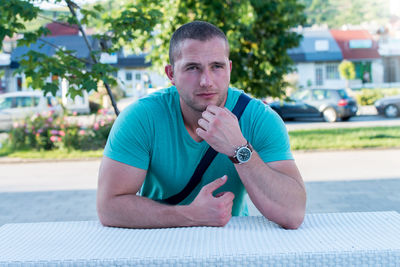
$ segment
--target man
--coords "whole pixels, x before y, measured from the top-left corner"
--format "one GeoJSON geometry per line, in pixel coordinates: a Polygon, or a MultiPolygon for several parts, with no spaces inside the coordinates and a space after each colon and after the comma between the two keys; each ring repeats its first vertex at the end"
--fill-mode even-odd
{"type": "Polygon", "coordinates": [[[106,146],[99,174],[97,205],[100,221],[107,226],[135,228],[150,228],[196,226],[224,226],[234,216],[247,214],[245,199],[246,190],[255,205],[265,217],[286,228],[294,229],[299,227],[304,217],[306,197],[305,189],[301,176],[291,155],[287,132],[278,115],[260,101],[255,99],[251,100],[239,121],[231,112],[241,92],[229,87],[232,63],[229,59],[229,46],[225,34],[213,25],[206,22],[196,21],[181,26],[173,35],[170,42],[170,64],[165,67],[165,71],[173,86],[137,101],[122,112],[114,124],[106,146]],[[200,183],[187,198],[177,205],[167,205],[160,201],[180,192],[187,184],[200,160],[210,145],[219,153],[205,172],[200,183]],[[237,152],[240,148],[250,150],[245,163],[237,164],[237,152]]]}

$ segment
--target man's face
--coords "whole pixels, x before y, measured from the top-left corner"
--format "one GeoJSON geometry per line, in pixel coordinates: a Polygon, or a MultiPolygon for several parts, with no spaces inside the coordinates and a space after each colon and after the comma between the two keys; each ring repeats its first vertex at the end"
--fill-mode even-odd
{"type": "Polygon", "coordinates": [[[206,41],[202,41],[191,39],[187,39],[181,42],[175,54],[175,63],[173,67],[170,65],[166,66],[166,72],[172,83],[176,86],[180,96],[181,107],[183,112],[189,109],[198,112],[202,112],[211,104],[222,107],[225,103],[229,84],[232,64],[228,57],[228,47],[224,40],[216,37],[206,41]]]}

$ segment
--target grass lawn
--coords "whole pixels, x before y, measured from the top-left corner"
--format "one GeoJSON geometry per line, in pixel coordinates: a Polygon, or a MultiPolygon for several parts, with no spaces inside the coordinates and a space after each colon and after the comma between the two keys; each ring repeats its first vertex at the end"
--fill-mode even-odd
{"type": "Polygon", "coordinates": [[[103,150],[87,151],[81,151],[77,150],[69,151],[65,150],[43,151],[30,150],[26,151],[15,151],[13,152],[7,149],[0,149],[0,157],[4,157],[4,156],[12,158],[33,159],[78,159],[99,158],[102,156],[103,150]]]}
{"type": "Polygon", "coordinates": [[[292,150],[325,150],[332,149],[336,150],[351,149],[374,148],[389,148],[400,147],[400,127],[371,127],[349,128],[302,130],[290,131],[289,133],[292,150]]]}
{"type": "MultiPolygon", "coordinates": [[[[352,149],[375,148],[400,148],[400,126],[394,127],[371,127],[349,128],[327,129],[302,130],[290,131],[289,133],[292,150],[341,150],[352,149]]],[[[5,157],[29,159],[71,159],[100,158],[104,150],[88,151],[69,151],[65,150],[57,151],[37,151],[33,150],[25,151],[11,151],[3,147],[0,151],[0,157],[5,157]]]]}

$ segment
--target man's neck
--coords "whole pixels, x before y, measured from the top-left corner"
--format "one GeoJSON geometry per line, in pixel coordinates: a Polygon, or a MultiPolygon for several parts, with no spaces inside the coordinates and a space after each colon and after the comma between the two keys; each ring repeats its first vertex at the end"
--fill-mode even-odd
{"type": "Polygon", "coordinates": [[[202,112],[199,112],[192,109],[186,106],[182,106],[182,102],[181,104],[181,108],[182,116],[185,127],[192,138],[194,140],[197,142],[201,142],[203,140],[196,134],[196,129],[199,128],[198,121],[202,116],[202,112]]]}

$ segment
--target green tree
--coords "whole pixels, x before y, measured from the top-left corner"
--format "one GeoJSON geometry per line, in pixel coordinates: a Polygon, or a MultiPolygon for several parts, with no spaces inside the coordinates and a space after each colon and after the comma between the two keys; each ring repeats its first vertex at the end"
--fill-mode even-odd
{"type": "MultiPolygon", "coordinates": [[[[87,60],[76,58],[74,52],[59,48],[53,57],[33,51],[28,52],[24,60],[20,62],[20,72],[24,72],[28,79],[30,86],[54,93],[60,87],[57,80],[50,82],[45,80],[52,74],[68,80],[70,87],[68,93],[73,97],[84,91],[96,90],[100,80],[107,86],[116,82],[111,74],[114,70],[111,66],[99,63],[100,52],[112,53],[118,51],[123,47],[128,47],[134,52],[147,52],[155,68],[161,70],[168,61],[168,49],[170,36],[180,25],[193,20],[206,20],[218,26],[227,34],[231,47],[231,58],[233,62],[232,84],[258,97],[271,96],[282,96],[286,85],[283,76],[291,71],[292,62],[286,53],[287,49],[298,45],[301,37],[290,29],[306,21],[301,6],[296,0],[275,0],[267,1],[249,0],[245,1],[235,0],[218,1],[206,0],[190,0],[186,1],[156,0],[111,1],[79,8],[72,0],[55,0],[56,3],[65,2],[70,10],[70,15],[57,19],[79,26],[82,36],[86,38],[82,25],[97,28],[100,33],[95,36],[104,45],[98,50],[93,49],[88,42],[88,47],[91,52],[91,58],[87,60]],[[80,20],[78,12],[83,16],[80,20]]],[[[19,45],[29,45],[39,40],[49,32],[42,26],[36,30],[26,31],[24,26],[38,16],[40,9],[33,6],[33,0],[0,0],[1,11],[0,42],[7,36],[12,36],[16,33],[24,33],[24,38],[19,41],[19,45]]],[[[118,112],[115,104],[115,111],[118,112]]]]}
{"type": "Polygon", "coordinates": [[[305,7],[305,13],[307,17],[307,24],[311,25],[316,24],[326,24],[332,28],[338,28],[344,25],[349,24],[358,25],[364,22],[373,21],[380,23],[388,22],[390,15],[389,5],[387,0],[354,0],[350,1],[346,0],[299,0],[305,7]]]}
{"type": "Polygon", "coordinates": [[[118,16],[102,16],[103,8],[99,5],[95,5],[88,9],[82,8],[70,0],[55,0],[56,3],[64,2],[70,11],[69,15],[59,18],[56,22],[66,22],[72,25],[77,25],[83,37],[90,52],[90,59],[79,58],[74,55],[76,51],[63,49],[42,39],[50,32],[43,26],[33,30],[27,31],[25,25],[38,17],[41,10],[33,5],[34,0],[0,0],[0,10],[2,15],[0,19],[0,44],[6,36],[12,37],[16,34],[23,34],[23,38],[18,40],[18,46],[27,46],[39,41],[44,44],[53,46],[56,50],[53,56],[31,50],[20,61],[20,66],[17,72],[22,72],[27,76],[28,85],[35,89],[41,89],[46,93],[51,92],[54,96],[59,88],[59,80],[55,79],[49,82],[48,78],[53,75],[66,79],[69,85],[68,94],[73,98],[77,95],[82,95],[83,91],[97,90],[100,82],[104,84],[111,99],[116,114],[119,113],[115,100],[111,91],[110,85],[115,85],[116,81],[111,74],[116,70],[111,65],[99,63],[101,53],[112,53],[120,50],[124,43],[133,40],[139,36],[144,37],[150,35],[161,14],[152,1],[143,1],[136,5],[127,4],[118,16]],[[82,25],[88,25],[89,21],[95,21],[100,19],[104,21],[103,25],[104,29],[103,33],[94,36],[102,45],[97,49],[92,47],[82,25]]]}
{"type": "Polygon", "coordinates": [[[287,85],[283,78],[285,74],[291,72],[292,61],[286,53],[287,49],[298,45],[301,37],[290,29],[306,21],[302,11],[304,7],[295,0],[280,0],[262,1],[250,0],[244,1],[236,0],[224,1],[202,0],[188,0],[186,1],[163,1],[160,9],[163,14],[162,20],[158,24],[151,39],[147,40],[148,47],[152,47],[149,57],[155,67],[161,70],[168,61],[168,49],[170,37],[175,30],[183,24],[193,20],[203,20],[214,24],[224,31],[229,41],[231,50],[230,57],[233,63],[231,81],[233,85],[246,91],[257,97],[274,96],[282,96],[287,85]]]}
{"type": "Polygon", "coordinates": [[[338,68],[340,75],[342,78],[346,79],[346,88],[349,88],[349,80],[351,80],[355,79],[356,76],[355,67],[353,63],[347,60],[343,60],[339,65],[338,68]]]}

